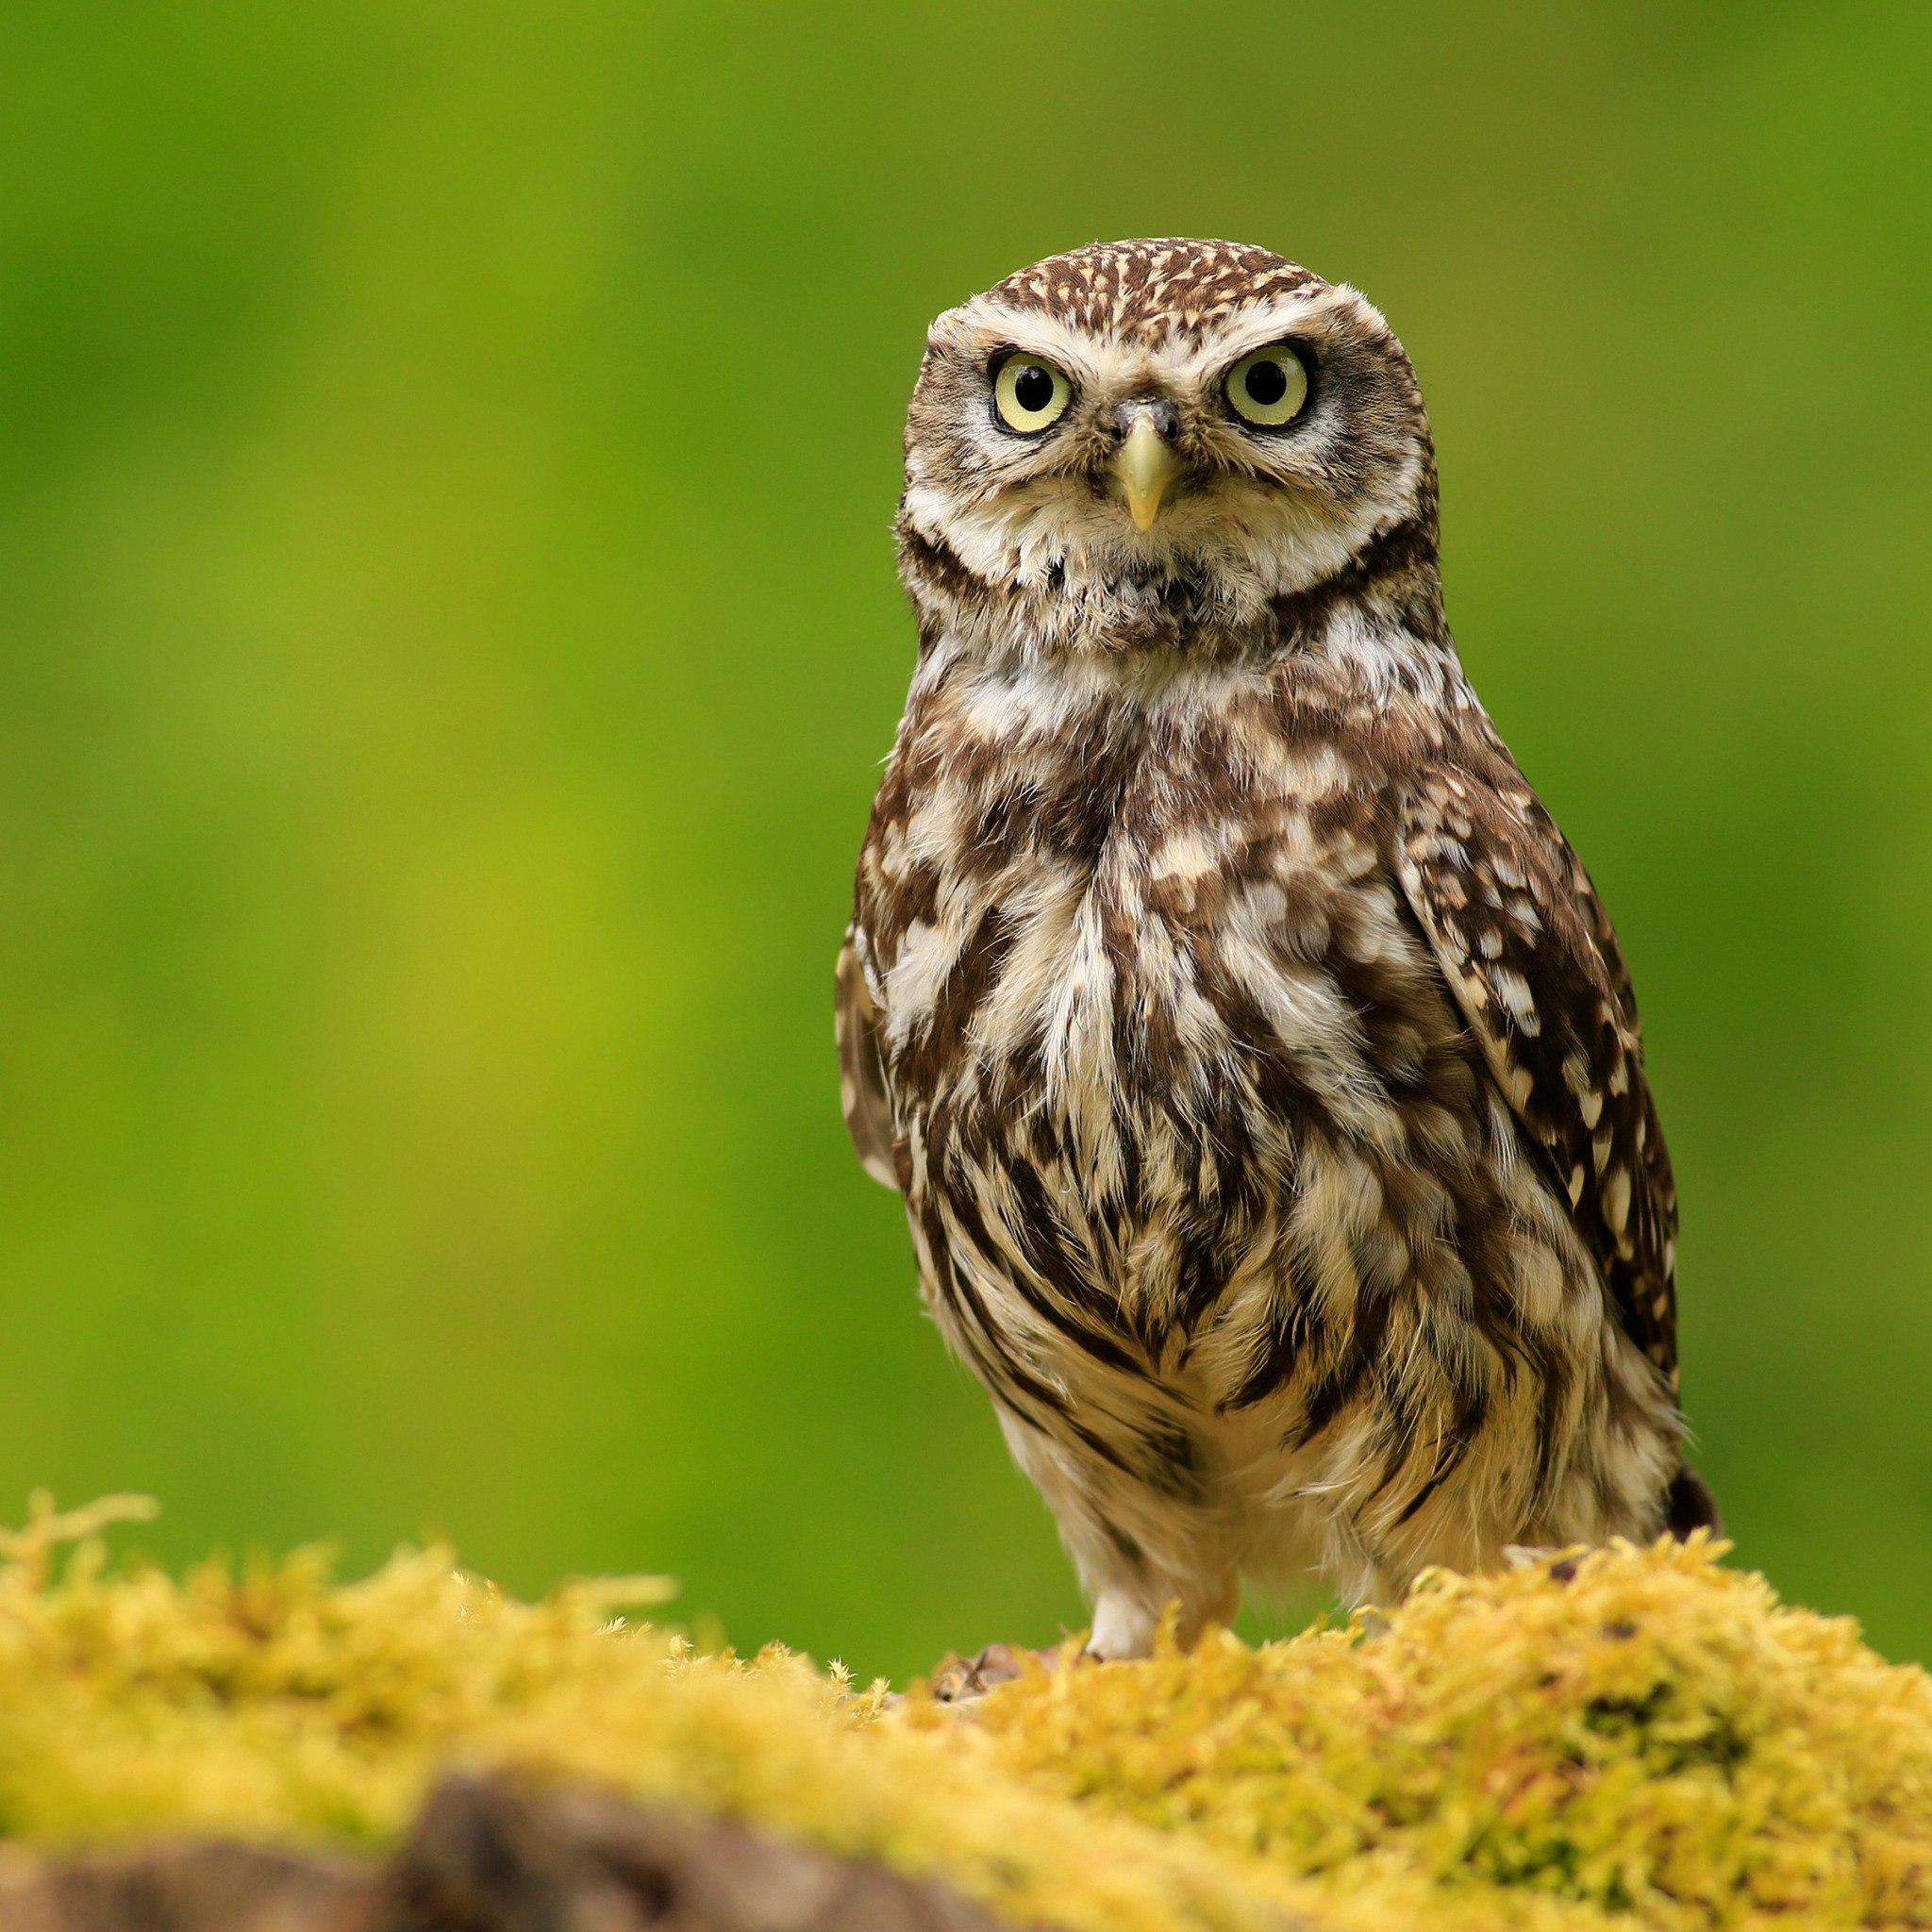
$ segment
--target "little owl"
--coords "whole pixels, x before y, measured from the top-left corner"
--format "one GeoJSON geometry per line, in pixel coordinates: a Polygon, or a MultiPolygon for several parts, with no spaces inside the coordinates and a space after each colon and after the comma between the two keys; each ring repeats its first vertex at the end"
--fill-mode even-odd
{"type": "Polygon", "coordinates": [[[1047,1500],[1095,1607],[1091,1647],[1105,1657],[1143,1654],[1166,1606],[1178,1601],[1182,1637],[1236,1612],[1241,1589],[1323,1573],[1350,1602],[1390,1601],[1426,1565],[1492,1566],[1508,1547],[1649,1538],[1714,1522],[1709,1492],[1683,1461],[1675,1363],[1673,1179],[1645,1078],[1629,973],[1590,877],[1519,771],[1464,675],[1442,611],[1432,436],[1409,359],[1364,297],[1258,247],[1168,239],[1085,247],[1023,270],[935,322],[908,411],[897,547],[920,640],[907,707],[864,840],[837,996],[845,1118],[866,1171],[904,1195],[927,1307],[989,1393],[1012,1453],[1047,1500]]]}

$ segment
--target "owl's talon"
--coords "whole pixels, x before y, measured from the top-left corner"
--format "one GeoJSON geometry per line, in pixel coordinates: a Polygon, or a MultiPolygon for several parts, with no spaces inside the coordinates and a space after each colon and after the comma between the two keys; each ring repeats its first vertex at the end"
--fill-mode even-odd
{"type": "MultiPolygon", "coordinates": [[[[967,1658],[952,1652],[936,1666],[928,1681],[936,1702],[958,1703],[975,1700],[998,1685],[1018,1680],[1033,1670],[1054,1671],[1069,1661],[1065,1647],[1035,1648],[994,1641],[967,1658]]],[[[1072,1658],[1075,1664],[1091,1659],[1084,1650],[1072,1658]]]]}

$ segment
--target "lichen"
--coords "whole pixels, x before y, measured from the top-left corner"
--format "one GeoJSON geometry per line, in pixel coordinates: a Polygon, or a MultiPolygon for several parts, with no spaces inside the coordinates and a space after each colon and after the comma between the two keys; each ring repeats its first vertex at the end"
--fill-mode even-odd
{"type": "Polygon", "coordinates": [[[1724,1568],[1706,1541],[1542,1557],[1497,1576],[1430,1574],[1392,1610],[1254,1648],[1223,1632],[1140,1663],[1044,1668],[959,1708],[915,1690],[900,1701],[774,1647],[744,1660],[614,1616],[662,1595],[654,1577],[577,1582],[527,1605],[458,1570],[447,1550],[403,1552],[368,1579],[338,1586],[318,1552],[175,1579],[151,1565],[108,1566],[98,1532],[135,1506],[111,1500],[63,1518],[41,1502],[25,1530],[0,1535],[0,1835],[48,1846],[192,1828],[378,1848],[397,1840],[440,1770],[500,1764],[730,1812],[837,1849],[943,1877],[1015,1922],[1130,1932],[1276,1926],[1295,1916],[1363,1932],[1425,1916],[1455,1925],[1732,1927],[1800,1916],[1823,1924],[1913,1925],[1932,1918],[1932,1679],[1873,1655],[1851,1623],[1781,1606],[1761,1577],[1724,1568]]]}

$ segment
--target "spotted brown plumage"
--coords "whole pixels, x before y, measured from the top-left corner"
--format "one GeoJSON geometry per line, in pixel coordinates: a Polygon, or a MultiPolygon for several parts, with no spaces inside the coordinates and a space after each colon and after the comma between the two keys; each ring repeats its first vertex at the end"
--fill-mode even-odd
{"type": "Polygon", "coordinates": [[[1565,1194],[1628,1335],[1676,1386],[1674,1277],[1675,1200],[1670,1163],[1642,1067],[1634,995],[1612,931],[1586,871],[1499,744],[1460,761],[1425,764],[1404,789],[1399,804],[1399,874],[1406,892],[1499,1085],[1565,1194]]]}
{"type": "Polygon", "coordinates": [[[839,1054],[847,1121],[868,1173],[904,1193],[926,1304],[990,1394],[1014,1454],[1044,1493],[1095,1602],[1094,1648],[1137,1652],[1173,1598],[1190,1625],[1232,1613],[1243,1577],[1272,1584],[1316,1568],[1356,1600],[1400,1590],[1425,1562],[1493,1563],[1506,1546],[1643,1536],[1709,1519],[1708,1499],[1682,1465],[1675,1391],[1673,1184],[1645,1079],[1628,974],[1591,883],[1490,724],[1458,665],[1440,598],[1433,452],[1420,393],[1400,345],[1362,297],[1255,248],[1165,241],[1085,249],[1029,268],[936,322],[908,416],[898,548],[920,630],[912,689],[864,842],[839,983],[839,1054]],[[1244,398],[1230,374],[1270,342],[1288,345],[1308,380],[1292,421],[1268,419],[1283,377],[1244,398]],[[1040,409],[1002,419],[997,372],[1015,354],[1051,365],[1040,409]]]}
{"type": "Polygon", "coordinates": [[[991,300],[1073,319],[1083,328],[1156,344],[1176,334],[1200,334],[1260,297],[1302,290],[1317,280],[1307,270],[1257,247],[1224,242],[1156,240],[1091,245],[1018,271],[990,291],[991,300]]]}

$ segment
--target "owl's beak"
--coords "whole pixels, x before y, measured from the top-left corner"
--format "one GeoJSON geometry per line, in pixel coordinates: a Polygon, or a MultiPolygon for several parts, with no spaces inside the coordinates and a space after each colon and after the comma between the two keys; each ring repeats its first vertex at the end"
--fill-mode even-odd
{"type": "Polygon", "coordinates": [[[1158,515],[1164,492],[1185,465],[1157,425],[1151,411],[1144,409],[1136,412],[1132,425],[1111,465],[1121,484],[1132,520],[1140,532],[1148,531],[1158,515]]]}

